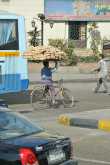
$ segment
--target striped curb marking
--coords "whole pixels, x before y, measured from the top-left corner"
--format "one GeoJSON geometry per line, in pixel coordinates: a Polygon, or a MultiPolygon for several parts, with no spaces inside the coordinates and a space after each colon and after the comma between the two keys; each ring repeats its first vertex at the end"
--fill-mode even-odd
{"type": "Polygon", "coordinates": [[[98,128],[106,131],[110,131],[110,120],[99,120],[98,123],[98,128]]]}
{"type": "Polygon", "coordinates": [[[80,127],[89,128],[98,129],[106,131],[110,131],[110,120],[106,120],[102,119],[104,120],[89,119],[78,118],[70,117],[67,115],[61,115],[58,117],[58,121],[61,125],[62,124],[66,126],[76,126],[80,127]]]}
{"type": "Polygon", "coordinates": [[[70,122],[70,118],[69,117],[64,115],[60,115],[58,119],[58,121],[60,124],[67,125],[71,125],[70,122]]]}

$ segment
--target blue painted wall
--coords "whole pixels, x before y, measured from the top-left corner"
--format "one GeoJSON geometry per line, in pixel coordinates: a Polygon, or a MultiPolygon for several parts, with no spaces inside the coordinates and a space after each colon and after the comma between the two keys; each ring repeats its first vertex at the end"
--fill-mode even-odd
{"type": "Polygon", "coordinates": [[[22,79],[22,81],[20,77],[22,76],[19,74],[14,74],[16,75],[12,74],[8,74],[10,75],[2,75],[2,79],[3,85],[0,89],[0,94],[4,93],[15,92],[23,91],[27,89],[29,84],[29,80],[27,79],[22,79]]]}

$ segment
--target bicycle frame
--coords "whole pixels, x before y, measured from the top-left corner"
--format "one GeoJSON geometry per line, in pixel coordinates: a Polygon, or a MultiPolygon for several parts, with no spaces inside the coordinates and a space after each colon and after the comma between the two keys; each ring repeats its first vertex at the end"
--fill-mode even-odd
{"type": "Polygon", "coordinates": [[[74,104],[74,98],[71,94],[70,90],[67,89],[63,87],[63,81],[61,80],[59,81],[57,86],[44,85],[45,84],[38,86],[34,87],[34,88],[31,93],[31,102],[32,106],[34,109],[38,109],[39,106],[43,108],[48,106],[48,108],[53,105],[58,106],[63,103],[64,107],[72,107],[74,104]],[[55,90],[53,95],[52,90],[55,90]],[[34,101],[35,99],[35,103],[34,101]]]}

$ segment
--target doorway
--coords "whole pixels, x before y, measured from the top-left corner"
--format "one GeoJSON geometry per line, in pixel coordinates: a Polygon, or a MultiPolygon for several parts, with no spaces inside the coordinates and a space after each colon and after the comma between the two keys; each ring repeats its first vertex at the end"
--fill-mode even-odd
{"type": "Polygon", "coordinates": [[[70,21],[69,24],[69,38],[70,40],[74,40],[75,46],[76,47],[78,47],[82,48],[86,47],[87,41],[87,22],[75,21],[70,21]]]}

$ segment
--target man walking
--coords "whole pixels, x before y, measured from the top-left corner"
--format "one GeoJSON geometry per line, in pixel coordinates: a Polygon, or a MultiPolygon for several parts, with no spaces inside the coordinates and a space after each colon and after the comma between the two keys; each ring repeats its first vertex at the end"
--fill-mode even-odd
{"type": "Polygon", "coordinates": [[[98,72],[98,76],[97,85],[95,89],[94,88],[94,92],[97,93],[99,90],[101,86],[102,84],[103,86],[105,89],[104,88],[104,93],[107,93],[108,91],[107,81],[108,73],[108,69],[106,60],[104,59],[104,55],[102,54],[100,54],[100,59],[98,63],[98,67],[93,71],[97,71],[98,72]]]}

